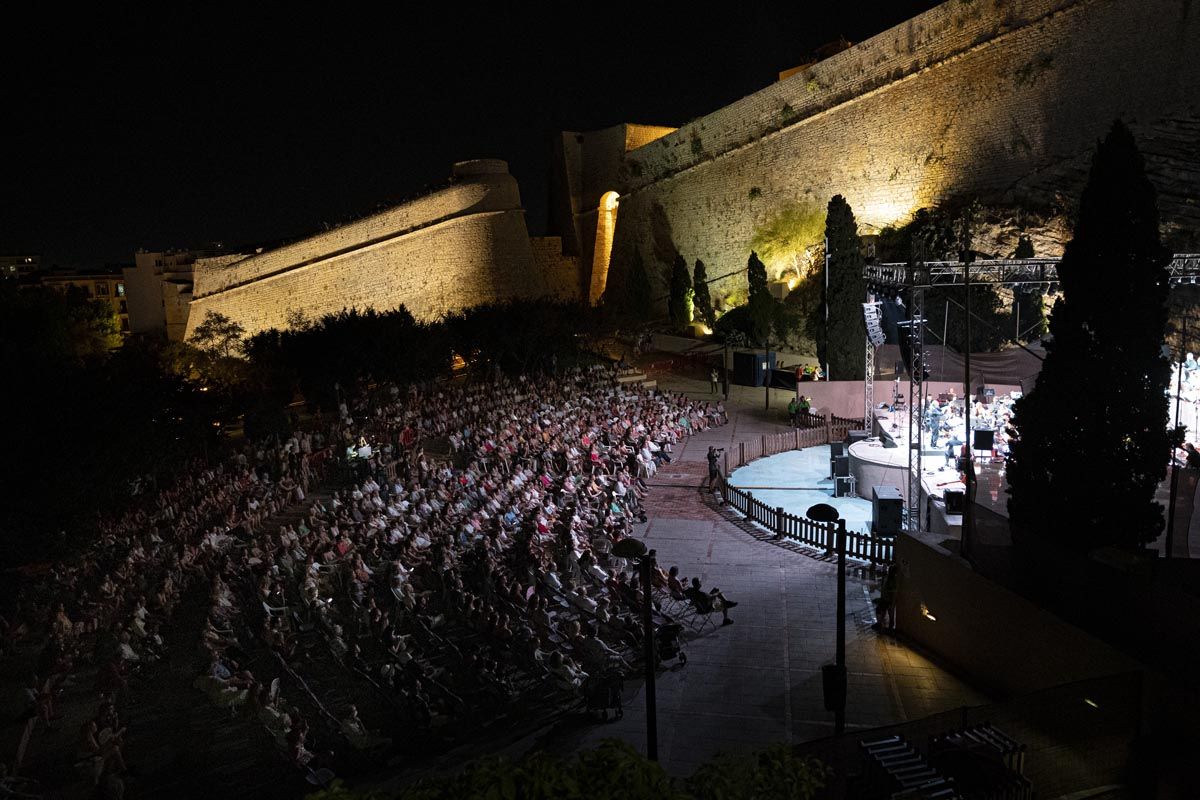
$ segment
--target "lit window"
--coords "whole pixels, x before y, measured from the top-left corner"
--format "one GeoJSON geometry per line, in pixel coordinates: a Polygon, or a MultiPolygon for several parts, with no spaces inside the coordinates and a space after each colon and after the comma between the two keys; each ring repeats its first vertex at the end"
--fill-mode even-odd
{"type": "Polygon", "coordinates": [[[125,297],[125,287],[123,283],[117,283],[116,288],[117,286],[117,295],[121,297],[125,297]]]}

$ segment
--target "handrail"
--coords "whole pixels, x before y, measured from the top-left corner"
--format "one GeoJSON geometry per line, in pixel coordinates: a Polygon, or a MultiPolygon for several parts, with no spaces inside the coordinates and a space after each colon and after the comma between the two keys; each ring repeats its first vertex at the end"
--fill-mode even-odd
{"type": "MultiPolygon", "coordinates": [[[[722,480],[719,485],[722,501],[750,521],[761,525],[774,533],[776,537],[791,540],[823,551],[825,555],[831,555],[836,549],[836,523],[819,523],[785,511],[782,507],[772,508],[752,495],[752,491],[739,489],[722,480]]],[[[727,450],[724,459],[726,476],[733,461],[734,468],[744,466],[759,458],[826,444],[845,438],[845,430],[862,427],[862,420],[838,417],[828,414],[822,427],[800,428],[738,442],[727,450]]],[[[846,556],[876,565],[891,563],[894,559],[894,537],[847,530],[846,539],[846,556]]]]}

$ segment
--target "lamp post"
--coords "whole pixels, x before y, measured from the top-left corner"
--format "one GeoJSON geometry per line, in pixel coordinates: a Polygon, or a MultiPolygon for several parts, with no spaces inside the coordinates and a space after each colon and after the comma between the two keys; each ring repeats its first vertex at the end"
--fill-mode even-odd
{"type": "Polygon", "coordinates": [[[646,709],[646,719],[647,759],[657,762],[656,666],[652,609],[651,585],[655,559],[650,555],[642,541],[626,537],[612,547],[612,554],[620,558],[635,560],[638,566],[643,588],[643,600],[642,615],[646,689],[645,695],[646,709]]]}
{"type": "MultiPolygon", "coordinates": [[[[1171,558],[1173,549],[1175,515],[1178,491],[1178,470],[1175,457],[1175,443],[1173,438],[1171,456],[1171,477],[1165,545],[1165,558],[1171,558]]],[[[1182,330],[1179,353],[1180,357],[1177,372],[1174,423],[1177,430],[1180,426],[1181,383],[1182,379],[1184,355],[1187,345],[1187,317],[1185,312],[1182,323],[1182,330]]]]}
{"type": "Polygon", "coordinates": [[[828,524],[836,523],[836,530],[830,532],[837,537],[836,545],[838,557],[835,664],[822,666],[822,671],[825,709],[835,712],[835,736],[844,733],[847,686],[847,670],[845,661],[846,611],[846,523],[834,506],[822,503],[810,507],[805,514],[811,520],[828,524]]]}

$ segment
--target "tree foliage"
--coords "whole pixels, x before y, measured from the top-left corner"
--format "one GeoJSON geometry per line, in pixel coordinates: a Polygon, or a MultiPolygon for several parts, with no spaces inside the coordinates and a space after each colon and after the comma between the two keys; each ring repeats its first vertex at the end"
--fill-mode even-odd
{"type": "Polygon", "coordinates": [[[212,439],[210,399],[165,366],[171,361],[158,341],[131,339],[118,349],[109,348],[116,331],[111,305],[89,299],[85,293],[36,289],[18,290],[11,285],[0,287],[0,355],[9,386],[3,397],[9,457],[4,466],[5,503],[0,511],[0,563],[4,566],[57,557],[95,534],[95,512],[123,507],[129,502],[135,479],[158,475],[183,458],[203,452],[212,439]]]}
{"type": "Polygon", "coordinates": [[[620,315],[630,322],[636,324],[648,322],[654,315],[653,291],[648,273],[640,249],[634,249],[619,304],[620,315]]]}
{"type": "Polygon", "coordinates": [[[1082,550],[1107,544],[1133,548],[1154,540],[1163,527],[1162,507],[1154,501],[1156,487],[1165,475],[1168,446],[1166,391],[1171,369],[1161,350],[1166,323],[1168,253],[1160,244],[1156,196],[1131,133],[1118,121],[1097,149],[1082,197],[1073,238],[1066,248],[1058,270],[1062,292],[1052,311],[1047,355],[1034,390],[1015,405],[1014,440],[1008,464],[1010,491],[1009,509],[1014,528],[1082,550]]]}
{"type": "Polygon", "coordinates": [[[752,251],[747,263],[747,275],[749,299],[748,310],[751,338],[757,344],[765,343],[770,335],[775,316],[775,306],[777,302],[770,294],[765,266],[756,253],[752,251]]]}
{"type": "MultiPolygon", "coordinates": [[[[998,351],[1013,335],[1011,315],[994,287],[986,285],[974,285],[971,289],[971,341],[967,343],[965,291],[961,286],[929,289],[925,294],[925,316],[927,320],[927,343],[942,343],[960,353],[970,349],[974,352],[998,351]]],[[[921,208],[906,225],[881,231],[877,249],[881,260],[915,263],[925,261],[954,261],[974,258],[973,244],[974,232],[980,213],[978,204],[973,202],[960,207],[921,208]]]]}
{"type": "Polygon", "coordinates": [[[826,210],[815,203],[798,202],[785,205],[765,223],[755,229],[750,242],[751,249],[758,253],[763,260],[779,270],[795,272],[797,280],[804,277],[814,249],[820,246],[824,232],[826,210]]]}
{"type": "Polygon", "coordinates": [[[679,330],[685,327],[692,321],[694,295],[691,278],[686,261],[681,254],[676,254],[670,273],[669,284],[668,311],[672,325],[679,330]]]}
{"type": "MultiPolygon", "coordinates": [[[[1040,340],[1046,332],[1046,319],[1044,307],[1044,290],[1041,286],[1026,285],[1013,287],[1013,323],[1012,328],[1014,339],[1026,343],[1040,340]]],[[[1032,242],[1028,236],[1022,235],[1019,239],[1017,247],[1012,255],[1013,259],[1027,259],[1036,257],[1032,242]]]]}
{"type": "Polygon", "coordinates": [[[241,324],[221,313],[209,310],[202,321],[196,326],[188,342],[195,350],[198,371],[211,386],[228,393],[236,391],[245,379],[244,343],[245,329],[241,324]]]}
{"type": "Polygon", "coordinates": [[[818,359],[829,366],[830,378],[836,380],[861,380],[863,375],[863,349],[866,336],[862,305],[866,298],[866,283],[863,277],[863,261],[857,226],[852,209],[841,194],[830,199],[827,211],[825,236],[827,244],[828,278],[827,302],[829,307],[828,340],[824,324],[818,322],[816,329],[818,359]]]}
{"type": "Polygon", "coordinates": [[[710,327],[715,325],[716,319],[709,289],[705,265],[701,260],[697,259],[694,266],[693,279],[694,306],[695,314],[704,324],[710,327]]]}

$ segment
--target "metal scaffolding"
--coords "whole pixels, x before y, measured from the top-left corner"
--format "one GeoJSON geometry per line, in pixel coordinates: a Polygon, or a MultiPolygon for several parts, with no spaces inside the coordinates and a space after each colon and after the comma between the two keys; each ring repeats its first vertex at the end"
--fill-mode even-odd
{"type": "MultiPolygon", "coordinates": [[[[869,285],[869,292],[881,290],[903,291],[908,295],[911,325],[907,326],[911,347],[909,359],[908,453],[909,487],[907,502],[907,529],[914,533],[921,529],[922,417],[927,395],[924,378],[924,297],[926,289],[953,286],[965,287],[971,284],[1007,285],[1028,284],[1049,284],[1058,282],[1058,258],[976,260],[970,264],[954,261],[919,261],[912,263],[869,264],[864,267],[864,277],[869,285]]],[[[1200,284],[1200,254],[1175,254],[1167,268],[1169,285],[1200,284]]],[[[873,425],[875,349],[868,338],[866,345],[866,370],[864,374],[865,425],[873,425]]],[[[973,447],[967,447],[968,461],[973,460],[973,447]]]]}

